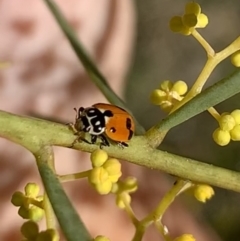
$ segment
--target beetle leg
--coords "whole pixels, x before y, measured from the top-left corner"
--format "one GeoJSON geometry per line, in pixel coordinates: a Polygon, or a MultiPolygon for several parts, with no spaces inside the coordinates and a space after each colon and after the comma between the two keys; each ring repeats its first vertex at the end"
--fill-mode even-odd
{"type": "Polygon", "coordinates": [[[125,149],[123,148],[128,147],[128,144],[124,142],[118,142],[117,144],[120,148],[125,149]]]}
{"type": "Polygon", "coordinates": [[[73,130],[74,135],[78,135],[81,133],[76,129],[75,124],[71,123],[67,123],[66,125],[68,125],[69,129],[71,129],[72,132],[73,130]]]}
{"type": "Polygon", "coordinates": [[[104,146],[110,146],[110,145],[107,139],[104,135],[99,135],[100,140],[101,138],[100,149],[104,148],[102,147],[104,146]]]}
{"type": "Polygon", "coordinates": [[[97,136],[95,135],[91,135],[91,144],[95,144],[97,140],[97,136]]]}

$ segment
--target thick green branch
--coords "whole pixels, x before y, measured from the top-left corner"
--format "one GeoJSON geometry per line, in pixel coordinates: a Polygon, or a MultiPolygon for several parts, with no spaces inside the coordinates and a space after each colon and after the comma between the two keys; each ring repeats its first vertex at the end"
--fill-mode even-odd
{"type": "MultiPolygon", "coordinates": [[[[142,136],[132,138],[128,148],[122,149],[115,145],[110,145],[112,146],[104,149],[110,154],[110,156],[126,160],[133,163],[155,169],[161,170],[184,179],[188,179],[197,182],[217,186],[223,188],[240,192],[240,173],[200,162],[187,158],[179,156],[155,149],[150,147],[146,138],[142,136]]],[[[1,128],[0,132],[0,136],[4,137],[24,146],[32,152],[36,152],[39,148],[35,143],[40,143],[48,145],[54,145],[66,147],[70,147],[76,137],[72,133],[67,126],[47,121],[25,117],[17,116],[6,112],[0,111],[0,124],[1,128]]],[[[75,149],[83,150],[81,151],[91,152],[100,147],[96,145],[90,145],[84,142],[75,145],[75,149]]]]}

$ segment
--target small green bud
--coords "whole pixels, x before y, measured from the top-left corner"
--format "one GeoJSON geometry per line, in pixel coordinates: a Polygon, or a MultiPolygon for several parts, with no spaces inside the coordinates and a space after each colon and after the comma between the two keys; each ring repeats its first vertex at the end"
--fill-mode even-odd
{"type": "Polygon", "coordinates": [[[19,216],[20,216],[24,219],[29,219],[29,210],[23,206],[21,206],[18,211],[19,216]]]}
{"type": "Polygon", "coordinates": [[[32,206],[29,210],[29,219],[31,219],[33,221],[37,222],[41,220],[44,216],[44,210],[38,207],[34,206],[32,206]]]}
{"type": "Polygon", "coordinates": [[[25,192],[28,197],[31,197],[36,198],[39,193],[40,187],[35,183],[28,183],[25,187],[25,192]]]}
{"type": "Polygon", "coordinates": [[[18,191],[16,191],[12,196],[12,197],[11,201],[14,206],[20,206],[24,204],[24,201],[25,197],[23,193],[18,191]]]}
{"type": "Polygon", "coordinates": [[[31,221],[28,221],[24,223],[23,224],[21,227],[21,232],[23,236],[29,240],[34,240],[37,236],[39,231],[38,226],[35,222],[31,221]]]}
{"type": "Polygon", "coordinates": [[[57,230],[52,229],[48,229],[45,231],[40,232],[36,239],[36,241],[59,241],[59,236],[57,232],[55,231],[57,230]]]}

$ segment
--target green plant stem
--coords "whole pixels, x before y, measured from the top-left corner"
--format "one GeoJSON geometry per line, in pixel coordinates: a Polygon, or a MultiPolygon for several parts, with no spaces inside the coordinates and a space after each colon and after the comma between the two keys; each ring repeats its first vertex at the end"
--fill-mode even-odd
{"type": "Polygon", "coordinates": [[[133,238],[132,241],[142,241],[143,236],[145,232],[145,227],[144,227],[140,225],[139,224],[136,228],[136,230],[133,238]]]}
{"type": "Polygon", "coordinates": [[[161,222],[156,222],[155,225],[158,230],[162,235],[163,236],[165,241],[172,241],[172,240],[168,232],[166,232],[165,228],[161,222]]]}
{"type": "Polygon", "coordinates": [[[212,56],[212,58],[215,54],[215,53],[214,49],[211,46],[199,33],[195,28],[192,32],[192,34],[198,41],[200,43],[207,53],[208,56],[212,56]]]}
{"type": "Polygon", "coordinates": [[[168,233],[164,229],[164,227],[161,221],[164,214],[169,207],[173,202],[178,195],[182,192],[189,188],[192,185],[190,181],[187,181],[179,179],[173,186],[165,195],[158,205],[157,205],[156,209],[149,214],[142,220],[137,224],[141,226],[139,227],[143,227],[146,229],[150,224],[154,223],[157,228],[161,233],[166,241],[171,241],[171,239],[168,233]]]}
{"type": "Polygon", "coordinates": [[[45,211],[46,223],[47,229],[55,229],[57,228],[56,223],[55,215],[53,211],[52,206],[50,202],[46,192],[44,192],[43,206],[45,211]]]}
{"type": "Polygon", "coordinates": [[[129,203],[126,199],[126,193],[122,193],[121,195],[121,199],[124,204],[125,208],[125,210],[130,218],[133,224],[136,226],[140,223],[139,222],[136,217],[129,203]]]}
{"type": "MultiPolygon", "coordinates": [[[[240,192],[240,173],[200,162],[194,160],[189,158],[183,157],[152,148],[149,144],[148,139],[143,136],[135,136],[129,143],[129,147],[124,149],[120,148],[116,145],[112,145],[104,148],[108,153],[108,155],[116,158],[126,160],[133,163],[155,169],[161,170],[181,178],[195,182],[208,184],[235,191],[240,192]]],[[[38,153],[40,146],[44,144],[49,145],[53,145],[65,147],[71,147],[76,137],[66,125],[59,124],[48,121],[32,118],[15,115],[2,111],[0,111],[0,136],[1,136],[25,147],[33,153],[38,153]]],[[[80,142],[75,145],[73,148],[87,152],[92,152],[100,147],[99,146],[80,142]]]]}
{"type": "Polygon", "coordinates": [[[59,176],[59,180],[62,182],[67,182],[72,181],[83,178],[88,177],[89,173],[90,175],[91,170],[87,170],[89,171],[80,172],[71,174],[61,175],[59,176]]]}
{"type": "Polygon", "coordinates": [[[44,208],[43,205],[43,201],[39,201],[33,198],[28,198],[29,202],[35,206],[40,208],[43,209],[44,208]]]}
{"type": "MultiPolygon", "coordinates": [[[[44,192],[43,201],[43,207],[45,212],[46,224],[47,228],[50,229],[57,229],[55,217],[55,215],[50,202],[48,196],[46,192],[44,192]]],[[[55,173],[55,171],[54,154],[52,148],[48,147],[50,148],[46,148],[47,152],[46,151],[47,155],[45,156],[44,157],[47,164],[51,170],[55,173]]],[[[41,157],[40,159],[36,158],[37,162],[39,160],[41,160],[41,157]]]]}
{"type": "Polygon", "coordinates": [[[56,176],[51,167],[49,167],[49,159],[53,158],[53,151],[51,146],[48,145],[44,146],[38,146],[38,151],[34,153],[37,163],[40,175],[41,175],[45,190],[52,205],[54,211],[59,222],[61,228],[65,236],[67,241],[91,241],[92,239],[89,234],[84,225],[81,221],[78,215],[74,209],[70,201],[64,192],[56,176]]]}
{"type": "Polygon", "coordinates": [[[221,51],[215,54],[213,54],[211,49],[209,50],[210,52],[211,53],[207,52],[208,56],[208,57],[207,61],[203,69],[192,87],[183,100],[177,105],[172,109],[171,113],[182,106],[191,99],[197,95],[201,92],[203,87],[210,75],[218,64],[228,57],[230,56],[237,51],[240,50],[240,37],[238,37],[238,38],[231,43],[231,44],[221,51]]]}
{"type": "Polygon", "coordinates": [[[140,222],[143,226],[148,226],[153,222],[161,222],[162,217],[167,209],[175,199],[182,191],[187,189],[187,188],[191,187],[191,182],[183,180],[178,180],[172,188],[167,193],[160,202],[155,210],[152,212],[145,218],[140,222]]]}

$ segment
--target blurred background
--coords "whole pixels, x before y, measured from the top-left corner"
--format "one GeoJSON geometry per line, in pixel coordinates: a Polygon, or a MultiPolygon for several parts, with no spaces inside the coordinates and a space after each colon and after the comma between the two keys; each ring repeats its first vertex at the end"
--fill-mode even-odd
{"type": "MultiPolygon", "coordinates": [[[[163,80],[184,80],[191,86],[195,81],[206,61],[206,53],[192,36],[184,36],[172,33],[167,26],[170,18],[175,15],[182,15],[187,1],[151,0],[146,1],[114,0],[68,0],[55,0],[90,54],[114,90],[125,99],[128,105],[143,126],[147,129],[164,118],[165,114],[160,109],[149,102],[149,97],[153,89],[157,88],[163,80]]],[[[0,61],[10,63],[6,68],[0,70],[0,109],[22,115],[40,116],[66,123],[74,120],[74,107],[86,106],[106,100],[91,82],[85,72],[43,1],[21,0],[1,0],[0,5],[0,61]]],[[[238,240],[240,236],[240,194],[215,188],[215,196],[205,204],[199,204],[192,196],[184,195],[176,200],[163,219],[173,238],[184,233],[192,233],[198,241],[238,240]]],[[[160,149],[233,170],[240,171],[240,152],[239,143],[232,143],[225,147],[219,147],[212,141],[212,133],[217,126],[216,121],[206,112],[174,128],[169,132],[160,149]]],[[[23,221],[17,214],[17,209],[9,202],[14,191],[23,189],[27,182],[41,182],[32,155],[21,147],[8,141],[1,139],[0,146],[0,207],[1,217],[0,240],[20,240],[20,227],[23,221]]],[[[114,241],[130,240],[134,233],[134,228],[124,212],[116,208],[114,196],[99,196],[89,185],[86,180],[80,180],[73,183],[65,183],[64,187],[93,237],[99,234],[105,235],[114,241]]],[[[239,35],[240,7],[238,1],[206,1],[198,1],[209,20],[209,25],[200,32],[216,51],[223,49],[239,35]]],[[[124,176],[136,176],[139,182],[139,191],[133,195],[133,207],[138,218],[142,218],[155,207],[166,191],[170,189],[175,179],[166,174],[122,162],[124,176]]],[[[65,148],[55,147],[56,166],[59,175],[89,169],[89,155],[65,148]]],[[[233,72],[234,68],[228,58],[215,69],[206,86],[210,85],[233,72]]],[[[239,94],[215,107],[220,113],[239,108],[239,94]]],[[[150,228],[142,240],[163,240],[154,228],[150,228]]]]}

